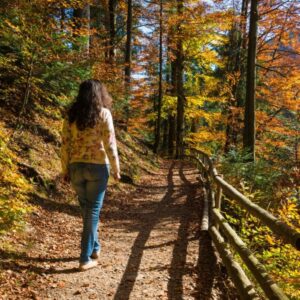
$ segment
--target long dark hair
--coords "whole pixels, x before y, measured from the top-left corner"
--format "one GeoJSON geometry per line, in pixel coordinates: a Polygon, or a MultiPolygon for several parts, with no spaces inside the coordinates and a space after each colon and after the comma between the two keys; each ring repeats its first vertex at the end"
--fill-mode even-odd
{"type": "Polygon", "coordinates": [[[103,107],[110,108],[112,99],[106,89],[105,85],[98,80],[91,79],[85,81],[80,84],[79,91],[78,95],[75,102],[71,106],[68,112],[68,117],[70,123],[76,122],[77,127],[79,130],[83,130],[87,128],[93,128],[97,122],[100,118],[100,113],[103,107]]]}

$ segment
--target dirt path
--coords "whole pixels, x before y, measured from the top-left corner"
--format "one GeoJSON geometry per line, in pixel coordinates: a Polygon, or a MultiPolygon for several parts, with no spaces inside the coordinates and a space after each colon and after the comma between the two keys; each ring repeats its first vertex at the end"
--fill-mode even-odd
{"type": "Polygon", "coordinates": [[[34,272],[39,273],[40,288],[38,293],[34,291],[35,299],[110,299],[119,300],[134,299],[235,299],[215,255],[207,232],[201,232],[199,228],[202,212],[202,196],[197,179],[198,175],[197,171],[189,165],[173,161],[165,163],[164,168],[157,174],[149,174],[143,178],[143,183],[137,187],[131,198],[127,202],[121,204],[121,200],[107,196],[101,218],[100,238],[102,245],[102,252],[98,267],[85,272],[77,272],[81,223],[79,210],[71,205],[64,205],[51,209],[45,205],[49,220],[38,219],[42,229],[35,238],[40,238],[40,252],[38,256],[29,258],[35,262],[34,272]]]}

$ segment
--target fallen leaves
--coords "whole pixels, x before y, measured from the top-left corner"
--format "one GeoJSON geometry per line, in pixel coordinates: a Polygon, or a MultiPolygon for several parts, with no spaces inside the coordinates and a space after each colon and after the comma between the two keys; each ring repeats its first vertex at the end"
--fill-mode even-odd
{"type": "MultiPolygon", "coordinates": [[[[80,215],[69,207],[62,206],[58,203],[52,203],[41,208],[32,218],[35,231],[29,231],[31,246],[22,255],[18,255],[18,251],[12,253],[4,260],[2,282],[6,284],[5,288],[1,287],[1,293],[8,299],[32,299],[113,299],[118,291],[126,296],[128,287],[132,287],[130,299],[167,299],[171,297],[171,288],[185,299],[193,299],[199,295],[199,280],[201,280],[202,293],[206,288],[204,282],[208,276],[197,268],[199,242],[192,238],[196,229],[199,219],[196,212],[199,208],[196,200],[191,204],[186,202],[188,197],[192,198],[196,190],[191,186],[187,186],[180,180],[180,171],[174,170],[172,181],[168,186],[166,182],[168,169],[163,173],[156,175],[148,175],[143,178],[145,188],[142,184],[131,192],[131,197],[125,207],[117,200],[120,194],[116,191],[109,194],[101,214],[100,237],[102,249],[98,267],[85,272],[77,272],[79,252],[80,234],[82,225],[80,215]]],[[[213,291],[217,295],[210,299],[217,299],[222,293],[219,286],[213,291]]],[[[196,175],[186,174],[188,180],[197,182],[196,175]]],[[[218,281],[224,278],[218,275],[218,281]]],[[[207,256],[210,250],[206,248],[207,256]]]]}

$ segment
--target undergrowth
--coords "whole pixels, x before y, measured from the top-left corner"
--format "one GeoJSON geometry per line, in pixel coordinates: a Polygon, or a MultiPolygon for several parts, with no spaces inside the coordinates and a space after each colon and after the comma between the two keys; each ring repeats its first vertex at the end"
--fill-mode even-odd
{"type": "Polygon", "coordinates": [[[21,229],[24,224],[24,218],[28,212],[32,211],[32,207],[28,202],[28,194],[33,190],[32,186],[22,174],[18,170],[16,163],[17,159],[14,153],[7,147],[8,139],[8,133],[4,128],[3,124],[0,122],[0,170],[1,168],[0,177],[0,234],[12,230],[21,229]]]}
{"type": "MultiPolygon", "coordinates": [[[[257,159],[255,163],[251,162],[245,162],[246,153],[242,152],[231,151],[225,156],[220,161],[219,171],[224,175],[225,179],[252,201],[270,212],[296,230],[300,231],[299,199],[298,188],[295,181],[294,168],[287,169],[279,168],[278,165],[261,157],[257,159]]],[[[237,202],[224,197],[222,208],[224,214],[231,225],[259,260],[266,268],[268,272],[290,298],[295,300],[300,298],[300,267],[299,252],[292,246],[286,243],[272,233],[270,229],[262,224],[261,221],[254,217],[236,203],[237,202]]]]}

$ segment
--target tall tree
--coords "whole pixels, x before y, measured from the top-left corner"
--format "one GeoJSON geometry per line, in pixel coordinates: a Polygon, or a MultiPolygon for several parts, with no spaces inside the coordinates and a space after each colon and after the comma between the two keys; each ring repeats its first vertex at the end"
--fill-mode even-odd
{"type": "Polygon", "coordinates": [[[127,17],[126,36],[125,57],[125,95],[127,104],[125,104],[125,120],[126,122],[125,127],[126,131],[128,127],[129,111],[129,100],[131,92],[131,67],[132,45],[132,0],[127,0],[127,17]]]}
{"type": "Polygon", "coordinates": [[[251,0],[250,20],[248,49],[247,64],[246,94],[245,109],[244,123],[243,142],[243,147],[248,151],[251,156],[251,160],[254,161],[255,159],[255,105],[256,75],[256,61],[257,39],[258,15],[258,0],[251,0]]]}
{"type": "Polygon", "coordinates": [[[163,63],[163,27],[162,23],[163,13],[163,4],[162,0],[160,0],[159,19],[159,76],[158,93],[157,114],[157,120],[155,137],[154,152],[157,153],[158,147],[160,142],[161,128],[161,117],[162,97],[162,83],[163,63]]]}
{"type": "MultiPolygon", "coordinates": [[[[169,112],[168,116],[168,120],[169,126],[168,125],[169,130],[168,135],[168,151],[169,155],[173,156],[174,152],[174,142],[176,134],[176,116],[169,112]]],[[[177,65],[175,60],[171,60],[171,95],[176,98],[178,85],[177,84],[177,65]]]]}
{"type": "Polygon", "coordinates": [[[247,34],[246,29],[248,9],[249,0],[242,0],[242,4],[239,21],[237,22],[236,18],[233,18],[232,28],[229,34],[229,42],[228,53],[229,59],[227,65],[227,70],[228,74],[232,74],[234,79],[230,91],[226,109],[227,113],[226,136],[224,148],[224,152],[227,153],[232,147],[237,145],[238,137],[240,130],[238,125],[240,117],[240,112],[236,107],[243,107],[245,100],[245,75],[246,63],[245,59],[246,55],[247,39],[247,34]]]}
{"type": "Polygon", "coordinates": [[[177,79],[177,119],[176,142],[176,159],[183,154],[183,144],[184,122],[184,102],[183,69],[184,71],[183,65],[184,61],[183,50],[183,43],[182,28],[181,24],[183,12],[183,0],[177,0],[177,12],[180,18],[180,21],[178,25],[178,34],[176,51],[177,79]]]}
{"type": "Polygon", "coordinates": [[[127,91],[129,92],[130,87],[131,75],[131,64],[132,38],[132,0],[128,0],[127,3],[127,24],[126,37],[125,56],[125,83],[127,91]]]}

